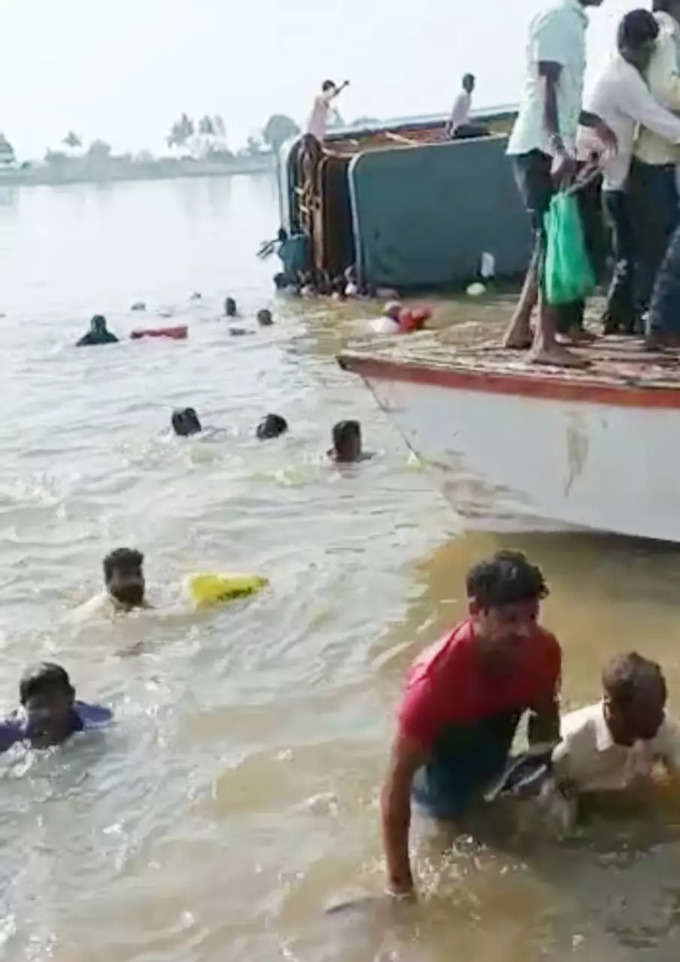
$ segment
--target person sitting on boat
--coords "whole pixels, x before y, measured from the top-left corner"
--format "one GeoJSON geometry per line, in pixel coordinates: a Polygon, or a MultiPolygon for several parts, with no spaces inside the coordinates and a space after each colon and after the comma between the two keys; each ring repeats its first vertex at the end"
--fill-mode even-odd
{"type": "Polygon", "coordinates": [[[399,712],[390,763],[381,796],[382,828],[388,876],[388,893],[404,897],[414,891],[409,849],[412,798],[432,817],[455,821],[474,803],[481,800],[484,789],[504,772],[517,726],[524,712],[530,712],[529,744],[556,742],[559,725],[558,695],[561,671],[561,648],[555,637],[539,625],[540,602],[549,594],[542,572],[520,552],[502,551],[472,567],[467,577],[468,614],[440,642],[419,656],[412,666],[399,712]]]}
{"type": "Polygon", "coordinates": [[[486,125],[478,123],[470,123],[470,115],[472,103],[472,96],[476,83],[475,75],[466,72],[462,79],[462,89],[455,100],[450,119],[446,128],[447,133],[451,139],[470,139],[489,135],[489,130],[486,125]]]}
{"type": "Polygon", "coordinates": [[[397,334],[401,332],[400,317],[402,310],[402,304],[398,301],[391,301],[386,304],[382,315],[370,322],[370,328],[373,333],[382,334],[397,334]]]}
{"type": "Polygon", "coordinates": [[[562,720],[561,733],[562,739],[553,752],[553,770],[556,780],[580,793],[624,790],[653,779],[661,767],[668,773],[680,773],[680,726],[666,714],[667,691],[665,679],[660,666],[634,652],[612,658],[604,668],[602,676],[603,698],[596,703],[568,714],[562,720]]]}
{"type": "Polygon", "coordinates": [[[107,323],[105,317],[101,315],[94,315],[91,320],[90,331],[81,337],[77,342],[76,346],[86,346],[99,345],[111,343],[118,343],[118,338],[107,329],[107,323]]]}
{"type": "Polygon", "coordinates": [[[54,663],[42,662],[26,670],[20,679],[19,690],[20,707],[0,722],[0,752],[6,751],[17,743],[25,742],[33,748],[47,748],[61,743],[77,732],[103,726],[110,722],[113,716],[110,710],[102,706],[86,704],[75,699],[76,693],[64,668],[54,663]]]}
{"type": "Polygon", "coordinates": [[[339,88],[332,80],[325,80],[322,85],[321,92],[315,99],[312,111],[307,126],[307,134],[313,136],[321,145],[325,139],[328,121],[332,103],[350,83],[346,80],[339,88]]]}
{"type": "Polygon", "coordinates": [[[77,609],[74,614],[78,620],[98,616],[111,616],[118,613],[126,613],[138,609],[143,609],[151,607],[146,601],[145,590],[145,580],[143,571],[144,555],[136,549],[118,548],[108,554],[103,561],[103,569],[105,589],[77,609]]]}
{"type": "Polygon", "coordinates": [[[195,409],[191,407],[181,409],[177,409],[172,413],[171,422],[174,433],[178,436],[185,437],[191,436],[202,432],[202,426],[195,409]]]}
{"type": "Polygon", "coordinates": [[[362,450],[362,436],[360,422],[355,420],[346,420],[338,423],[333,427],[332,436],[333,447],[327,451],[327,456],[337,463],[351,463],[369,459],[372,455],[362,450]]]}

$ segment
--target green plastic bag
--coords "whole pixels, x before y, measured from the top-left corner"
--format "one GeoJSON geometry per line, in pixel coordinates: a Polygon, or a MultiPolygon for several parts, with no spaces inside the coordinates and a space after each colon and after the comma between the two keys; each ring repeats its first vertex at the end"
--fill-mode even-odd
{"type": "Polygon", "coordinates": [[[595,277],[585,245],[583,228],[577,198],[572,194],[560,191],[552,198],[549,210],[545,215],[544,224],[547,237],[547,246],[543,269],[543,284],[548,303],[552,305],[560,305],[582,300],[594,291],[596,284],[595,277]]]}

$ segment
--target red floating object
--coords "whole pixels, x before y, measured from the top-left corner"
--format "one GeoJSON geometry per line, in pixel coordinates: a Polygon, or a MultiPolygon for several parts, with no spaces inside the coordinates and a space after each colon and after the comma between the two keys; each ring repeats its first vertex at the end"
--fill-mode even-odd
{"type": "Polygon", "coordinates": [[[431,318],[432,314],[431,308],[424,306],[411,309],[405,309],[400,312],[399,320],[400,328],[402,333],[412,333],[421,330],[424,326],[425,322],[431,318]]]}
{"type": "Polygon", "coordinates": [[[149,337],[164,337],[179,340],[186,339],[188,334],[188,326],[169,327],[148,329],[138,329],[131,332],[130,337],[134,340],[149,337]]]}

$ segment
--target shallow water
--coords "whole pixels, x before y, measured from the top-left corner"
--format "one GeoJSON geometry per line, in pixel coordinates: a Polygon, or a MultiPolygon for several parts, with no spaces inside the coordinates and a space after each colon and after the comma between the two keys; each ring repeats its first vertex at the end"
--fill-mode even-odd
{"type": "MultiPolygon", "coordinates": [[[[677,617],[678,552],[676,548],[587,533],[467,533],[360,383],[338,369],[332,358],[365,306],[340,308],[324,302],[274,302],[269,279],[275,265],[258,263],[253,252],[276,225],[274,187],[266,177],[0,191],[2,354],[0,450],[1,701],[11,707],[22,666],[43,656],[66,664],[82,698],[111,703],[118,721],[110,731],[80,737],[52,753],[12,753],[0,762],[0,945],[3,959],[117,962],[249,960],[437,962],[463,956],[482,962],[582,958],[676,960],[680,946],[680,801],[671,794],[650,808],[592,816],[577,838],[561,845],[534,838],[482,845],[463,839],[443,858],[439,841],[420,833],[416,861],[422,899],[416,906],[387,906],[380,900],[328,916],[325,907],[352,896],[382,893],[376,799],[401,678],[412,656],[458,616],[466,567],[501,545],[519,545],[544,565],[553,589],[544,618],[565,645],[564,700],[569,707],[595,698],[600,665],[609,653],[636,647],[664,661],[673,694],[680,684],[680,629],[677,617]],[[160,610],[108,623],[73,626],[68,611],[99,589],[101,557],[120,543],[144,549],[150,593],[160,610]],[[190,571],[225,569],[263,572],[272,582],[258,597],[194,615],[181,604],[180,581],[190,571]],[[161,307],[192,328],[187,343],[132,342],[90,351],[70,347],[95,311],[104,312],[117,334],[157,321],[161,307]],[[323,461],[333,421],[359,416],[373,460],[341,471],[323,461]],[[257,308],[273,303],[276,326],[243,339],[230,338],[218,317],[226,293],[236,296],[248,327],[257,308]],[[214,439],[179,441],[168,436],[169,412],[179,404],[196,406],[205,424],[225,430],[214,439]],[[269,410],[283,414],[292,426],[288,437],[263,445],[253,439],[254,425],[269,410]],[[139,298],[149,303],[146,315],[127,310],[139,298]]],[[[469,307],[441,305],[441,317],[468,319],[469,307]]]]}

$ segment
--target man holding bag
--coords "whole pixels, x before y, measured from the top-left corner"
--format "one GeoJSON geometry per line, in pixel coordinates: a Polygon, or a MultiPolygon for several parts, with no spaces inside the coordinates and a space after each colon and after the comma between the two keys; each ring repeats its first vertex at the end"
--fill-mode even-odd
{"type": "Polygon", "coordinates": [[[562,366],[581,366],[581,360],[556,341],[558,309],[548,302],[540,282],[546,246],[544,219],[556,186],[570,181],[576,172],[575,145],[579,123],[594,128],[599,138],[615,153],[617,146],[616,136],[600,118],[581,109],[586,63],[585,35],[588,23],[585,7],[600,6],[603,0],[557,0],[534,18],[530,26],[525,91],[520,110],[508,147],[508,154],[512,157],[517,181],[536,235],[535,248],[520,301],[504,340],[504,346],[511,348],[531,347],[530,317],[537,298],[539,306],[539,317],[531,355],[532,362],[562,366]]]}

